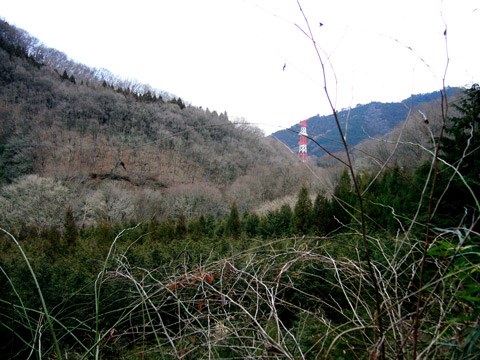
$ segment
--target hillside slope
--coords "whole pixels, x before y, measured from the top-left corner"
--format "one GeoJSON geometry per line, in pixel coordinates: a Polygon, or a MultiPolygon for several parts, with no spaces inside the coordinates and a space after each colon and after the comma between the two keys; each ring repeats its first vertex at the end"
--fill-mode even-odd
{"type": "Polygon", "coordinates": [[[265,137],[259,129],[245,124],[229,122],[227,114],[186,105],[180,98],[164,98],[161,94],[129,87],[122,87],[120,82],[109,83],[103,78],[86,77],[88,70],[79,75],[48,66],[48,57],[39,57],[46,62],[39,62],[33,52],[9,40],[29,37],[2,22],[0,45],[0,178],[4,195],[8,186],[20,186],[23,176],[34,175],[66,183],[70,187],[71,193],[80,192],[80,196],[65,202],[76,208],[77,217],[96,191],[102,191],[102,205],[96,207],[106,207],[105,194],[117,193],[132,202],[145,206],[139,192],[152,191],[151,199],[162,199],[161,204],[154,201],[148,209],[136,209],[123,217],[177,214],[181,209],[191,216],[203,211],[221,214],[228,210],[232,201],[239,197],[239,209],[246,210],[263,202],[297,192],[302,172],[295,169],[298,163],[280,144],[265,137]],[[9,36],[4,36],[6,27],[10,30],[9,36]]]}

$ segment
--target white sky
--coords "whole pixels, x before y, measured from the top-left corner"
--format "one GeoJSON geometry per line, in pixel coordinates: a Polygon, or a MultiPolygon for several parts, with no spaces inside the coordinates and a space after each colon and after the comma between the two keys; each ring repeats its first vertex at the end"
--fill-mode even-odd
{"type": "MultiPolygon", "coordinates": [[[[242,117],[270,133],[314,115],[331,113],[324,92],[322,70],[312,43],[297,26],[307,31],[306,24],[296,0],[82,0],[0,0],[0,16],[10,23],[29,32],[49,46],[64,52],[74,60],[92,67],[103,67],[123,78],[134,79],[182,97],[188,103],[219,112],[226,111],[231,118],[242,117]]],[[[299,0],[308,19],[327,71],[327,86],[338,109],[376,101],[388,102],[402,100],[412,94],[434,91],[441,88],[447,62],[447,48],[449,61],[445,81],[448,86],[465,86],[480,81],[480,0],[299,0]],[[448,29],[445,40],[444,29],[448,29]]]]}

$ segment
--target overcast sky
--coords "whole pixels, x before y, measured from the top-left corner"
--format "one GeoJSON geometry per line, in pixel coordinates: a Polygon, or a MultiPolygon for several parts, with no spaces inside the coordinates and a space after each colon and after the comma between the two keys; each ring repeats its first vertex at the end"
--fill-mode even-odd
{"type": "MultiPolygon", "coordinates": [[[[188,103],[219,112],[227,111],[230,118],[244,118],[270,133],[317,114],[331,114],[325,95],[322,69],[312,42],[303,32],[309,32],[296,0],[81,0],[0,0],[0,16],[10,23],[27,31],[48,46],[64,52],[74,60],[92,67],[105,68],[123,78],[133,79],[179,96],[188,103]]],[[[403,100],[413,94],[440,90],[446,70],[446,86],[467,86],[480,81],[480,0],[300,0],[303,10],[308,20],[327,72],[327,87],[338,109],[376,101],[386,102],[403,100]]]]}

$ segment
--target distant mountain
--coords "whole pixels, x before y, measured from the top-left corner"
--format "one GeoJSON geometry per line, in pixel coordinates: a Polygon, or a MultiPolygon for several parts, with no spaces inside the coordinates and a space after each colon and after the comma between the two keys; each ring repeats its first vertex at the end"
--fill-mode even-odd
{"type": "MultiPolygon", "coordinates": [[[[354,108],[350,109],[343,109],[337,113],[340,124],[349,145],[353,146],[370,137],[380,136],[385,135],[391,131],[402,121],[406,120],[410,109],[435,100],[440,98],[440,91],[430,93],[414,95],[411,97],[400,102],[392,103],[386,103],[374,102],[363,105],[358,105],[354,108]]],[[[317,115],[312,117],[307,120],[307,130],[309,137],[313,139],[330,152],[335,153],[343,150],[343,146],[333,114],[324,116],[317,115]]],[[[270,136],[277,138],[289,147],[293,152],[298,152],[298,146],[300,126],[298,124],[287,130],[282,130],[274,133],[270,136]]],[[[325,151],[309,140],[308,147],[308,152],[309,156],[318,157],[325,155],[325,151]]],[[[462,92],[462,89],[456,88],[447,88],[447,96],[451,96],[462,92]]]]}

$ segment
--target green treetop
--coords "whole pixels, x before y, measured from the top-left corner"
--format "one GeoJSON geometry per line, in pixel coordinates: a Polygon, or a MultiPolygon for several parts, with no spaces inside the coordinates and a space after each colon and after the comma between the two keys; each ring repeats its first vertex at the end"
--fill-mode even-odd
{"type": "Polygon", "coordinates": [[[295,233],[298,235],[303,235],[307,234],[310,228],[310,223],[312,208],[312,202],[309,196],[307,187],[304,183],[301,189],[300,189],[297,202],[294,208],[294,222],[293,224],[295,233]]]}
{"type": "Polygon", "coordinates": [[[241,224],[236,202],[234,201],[231,208],[229,217],[227,219],[225,227],[225,233],[226,235],[231,237],[237,239],[240,237],[241,233],[241,224]]]}

